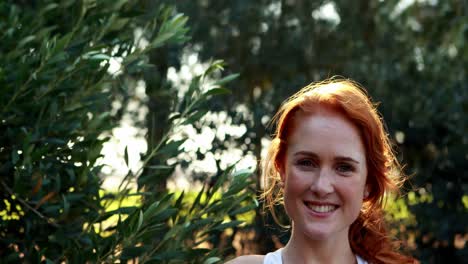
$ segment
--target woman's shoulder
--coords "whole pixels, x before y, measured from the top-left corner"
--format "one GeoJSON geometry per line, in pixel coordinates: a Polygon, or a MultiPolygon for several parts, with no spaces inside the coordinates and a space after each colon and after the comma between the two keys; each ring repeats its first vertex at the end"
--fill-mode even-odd
{"type": "Polygon", "coordinates": [[[265,256],[263,255],[247,255],[243,256],[240,256],[233,259],[225,263],[226,264],[262,264],[265,256]]]}

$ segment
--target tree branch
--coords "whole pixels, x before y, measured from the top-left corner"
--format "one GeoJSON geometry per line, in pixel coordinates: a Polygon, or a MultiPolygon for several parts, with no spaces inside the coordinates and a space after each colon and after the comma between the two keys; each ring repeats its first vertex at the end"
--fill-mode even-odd
{"type": "Polygon", "coordinates": [[[55,227],[60,227],[59,225],[48,218],[32,207],[24,200],[22,199],[16,194],[7,186],[3,180],[0,180],[0,182],[3,187],[10,195],[14,195],[19,202],[27,208],[33,212],[37,215],[42,219],[46,221],[47,221],[47,223],[55,227]]]}

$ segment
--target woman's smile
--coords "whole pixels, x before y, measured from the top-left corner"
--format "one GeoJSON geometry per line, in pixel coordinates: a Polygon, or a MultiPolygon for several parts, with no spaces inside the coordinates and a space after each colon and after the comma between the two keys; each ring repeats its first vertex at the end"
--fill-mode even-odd
{"type": "Polygon", "coordinates": [[[347,239],[349,227],[359,215],[364,196],[367,174],[365,150],[359,131],[351,122],[334,110],[326,108],[318,108],[310,113],[300,112],[296,113],[293,132],[288,139],[288,145],[285,158],[285,167],[282,174],[285,184],[285,207],[288,214],[296,225],[294,232],[299,232],[312,239],[347,239]]]}
{"type": "Polygon", "coordinates": [[[304,205],[313,212],[311,212],[314,216],[325,217],[331,215],[331,213],[337,210],[339,206],[334,204],[326,203],[312,202],[308,201],[304,201],[304,205]]]}

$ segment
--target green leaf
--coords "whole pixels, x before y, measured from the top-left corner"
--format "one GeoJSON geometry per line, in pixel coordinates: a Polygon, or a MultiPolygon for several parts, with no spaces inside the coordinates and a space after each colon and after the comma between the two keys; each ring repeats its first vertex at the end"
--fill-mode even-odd
{"type": "Polygon", "coordinates": [[[68,57],[67,53],[61,51],[53,55],[47,62],[47,65],[49,65],[57,63],[63,61],[65,61],[68,57]]]}
{"type": "Polygon", "coordinates": [[[109,55],[105,54],[96,54],[91,56],[87,59],[92,60],[101,61],[105,60],[109,60],[112,58],[109,55]]]}
{"type": "Polygon", "coordinates": [[[186,252],[185,252],[181,250],[167,250],[169,251],[164,251],[156,254],[150,259],[149,263],[153,263],[157,264],[162,262],[160,261],[170,261],[181,260],[185,260],[186,256],[186,252]]]}
{"type": "Polygon", "coordinates": [[[240,214],[242,214],[248,212],[257,208],[259,206],[256,204],[249,204],[249,205],[242,207],[239,208],[230,212],[229,215],[234,216],[240,214]]]}
{"type": "Polygon", "coordinates": [[[136,230],[139,231],[143,224],[144,216],[142,210],[139,210],[139,214],[138,223],[136,230]]]}
{"type": "Polygon", "coordinates": [[[221,200],[215,200],[214,202],[210,203],[208,207],[204,207],[203,210],[204,213],[219,213],[218,210],[226,211],[230,209],[229,207],[235,206],[234,205],[232,199],[225,199],[221,200]]]}
{"type": "Polygon", "coordinates": [[[128,24],[130,20],[127,18],[120,18],[112,22],[109,28],[109,31],[116,31],[120,30],[128,24]]]}
{"type": "Polygon", "coordinates": [[[235,188],[236,190],[239,186],[244,187],[248,186],[251,182],[252,181],[248,179],[252,177],[252,171],[248,169],[244,170],[242,170],[237,172],[232,175],[232,183],[228,191],[229,192],[233,189],[232,191],[233,193],[235,188]]]}
{"type": "Polygon", "coordinates": [[[236,73],[237,74],[231,74],[219,80],[214,83],[215,85],[219,85],[221,86],[239,77],[241,75],[236,73]]]}
{"type": "Polygon", "coordinates": [[[188,18],[180,14],[176,14],[172,19],[168,21],[164,21],[158,34],[156,38],[151,42],[150,46],[153,48],[157,48],[168,42],[180,42],[185,40],[185,35],[189,29],[184,28],[188,18]]]}
{"type": "Polygon", "coordinates": [[[207,218],[203,219],[197,219],[192,222],[187,222],[184,224],[185,228],[184,230],[189,233],[191,234],[196,232],[198,230],[203,229],[206,227],[215,223],[215,220],[212,218],[207,218]]]}
{"type": "Polygon", "coordinates": [[[176,225],[169,229],[169,230],[164,236],[162,241],[164,241],[164,242],[172,238],[182,231],[183,230],[183,226],[176,225]]]}
{"type": "Polygon", "coordinates": [[[121,260],[127,260],[136,258],[146,252],[147,248],[148,247],[140,246],[129,246],[131,247],[126,247],[124,248],[120,257],[121,260]]]}
{"type": "Polygon", "coordinates": [[[168,27],[171,28],[175,28],[179,29],[185,25],[188,19],[188,17],[187,17],[182,14],[176,14],[170,21],[168,27]]]}
{"type": "Polygon", "coordinates": [[[36,38],[37,37],[33,35],[29,35],[31,36],[28,36],[19,41],[17,48],[20,49],[27,45],[29,43],[35,40],[36,38]]]}
{"type": "Polygon", "coordinates": [[[170,208],[166,209],[157,214],[154,215],[150,220],[154,222],[166,221],[166,220],[175,215],[178,211],[177,209],[173,208],[170,208]]]}
{"type": "Polygon", "coordinates": [[[235,227],[245,222],[237,220],[236,220],[233,221],[224,223],[223,223],[213,228],[216,230],[217,230],[221,231],[226,229],[229,228],[235,227]]]}
{"type": "Polygon", "coordinates": [[[35,36],[36,36],[36,38],[40,40],[44,40],[51,32],[57,28],[57,26],[53,25],[55,26],[46,27],[37,32],[35,36]]]}
{"type": "Polygon", "coordinates": [[[63,211],[64,209],[63,214],[64,216],[68,215],[70,207],[70,205],[65,195],[62,195],[63,205],[63,211]]]}
{"type": "Polygon", "coordinates": [[[192,204],[191,209],[190,207],[189,213],[193,213],[192,212],[198,205],[200,201],[201,197],[204,193],[204,192],[206,185],[203,185],[202,189],[199,192],[196,198],[192,204]]]}
{"type": "Polygon", "coordinates": [[[138,208],[134,206],[129,206],[131,207],[121,207],[117,209],[110,211],[104,213],[100,215],[96,222],[100,222],[105,220],[114,215],[121,215],[121,214],[125,215],[129,215],[135,212],[138,208]]]}
{"type": "Polygon", "coordinates": [[[248,177],[252,176],[253,172],[253,170],[251,169],[243,169],[241,170],[235,171],[232,175],[233,179],[239,181],[245,181],[248,177]]]}
{"type": "Polygon", "coordinates": [[[194,112],[185,120],[180,124],[182,125],[191,124],[195,123],[195,122],[200,120],[202,117],[206,115],[209,110],[207,109],[201,109],[203,110],[198,110],[194,112]]]}
{"type": "Polygon", "coordinates": [[[182,192],[178,198],[175,203],[175,208],[180,209],[181,207],[185,192],[185,190],[183,191],[182,192]]]}
{"type": "Polygon", "coordinates": [[[157,48],[160,47],[171,38],[173,37],[175,33],[173,32],[164,32],[166,33],[159,34],[155,40],[151,43],[151,47],[153,48],[157,48]]]}
{"type": "Polygon", "coordinates": [[[202,76],[197,76],[192,79],[188,89],[186,93],[186,96],[190,97],[193,96],[196,91],[199,91],[200,87],[200,83],[201,79],[202,76]]]}
{"type": "Polygon", "coordinates": [[[169,117],[168,121],[173,121],[181,117],[181,114],[178,112],[174,113],[171,113],[169,117]]]}
{"type": "Polygon", "coordinates": [[[216,71],[222,70],[224,69],[223,64],[224,66],[224,61],[222,60],[215,60],[214,63],[213,61],[203,75],[204,77],[209,75],[216,71]]]}
{"type": "Polygon", "coordinates": [[[73,36],[73,32],[70,32],[66,34],[57,41],[55,46],[54,49],[53,53],[62,52],[67,46],[71,40],[73,36]]]}
{"type": "Polygon", "coordinates": [[[162,199],[151,204],[148,208],[144,213],[144,221],[149,221],[149,219],[158,214],[169,207],[171,202],[172,194],[168,195],[167,195],[162,199]]]}
{"type": "Polygon", "coordinates": [[[223,184],[227,182],[226,181],[229,175],[235,167],[235,164],[233,164],[228,167],[216,181],[215,185],[209,190],[210,192],[209,197],[213,196],[211,195],[213,194],[220,189],[223,184]]]}
{"type": "Polygon", "coordinates": [[[47,138],[43,141],[45,142],[56,145],[65,145],[67,143],[64,139],[49,137],[51,138],[47,138]]]}
{"type": "Polygon", "coordinates": [[[204,96],[210,96],[217,95],[228,94],[232,92],[228,89],[224,88],[219,87],[221,88],[215,88],[208,90],[205,94],[204,92],[204,96]]]}
{"type": "Polygon", "coordinates": [[[217,257],[211,257],[207,259],[202,263],[205,264],[213,264],[221,261],[221,259],[217,257]]]}
{"type": "Polygon", "coordinates": [[[11,158],[13,166],[14,165],[18,162],[19,158],[19,155],[17,150],[13,149],[11,153],[11,158]]]}
{"type": "Polygon", "coordinates": [[[126,146],[124,152],[124,159],[127,166],[127,167],[131,167],[129,166],[128,155],[128,146],[126,146]]]}
{"type": "Polygon", "coordinates": [[[71,202],[75,202],[81,200],[85,197],[87,196],[83,193],[70,193],[66,195],[68,201],[71,202]]]}
{"type": "Polygon", "coordinates": [[[186,140],[187,139],[180,139],[182,140],[177,140],[171,141],[163,146],[157,153],[157,155],[161,155],[163,154],[171,156],[176,153],[178,153],[178,151],[180,147],[186,140]]]}
{"type": "Polygon", "coordinates": [[[150,166],[146,166],[146,168],[154,170],[165,170],[174,169],[174,166],[164,165],[148,165],[150,166]]]}
{"type": "Polygon", "coordinates": [[[55,3],[50,3],[40,10],[39,16],[41,17],[47,13],[47,12],[57,8],[58,6],[59,8],[59,5],[55,3]]]}

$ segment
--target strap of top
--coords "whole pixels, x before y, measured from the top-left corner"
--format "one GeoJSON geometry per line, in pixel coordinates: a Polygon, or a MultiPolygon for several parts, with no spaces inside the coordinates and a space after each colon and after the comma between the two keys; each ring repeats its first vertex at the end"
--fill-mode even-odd
{"type": "Polygon", "coordinates": [[[360,264],[367,264],[369,263],[360,257],[361,256],[356,255],[357,263],[360,264]]]}
{"type": "MultiPolygon", "coordinates": [[[[264,259],[263,264],[282,264],[282,256],[281,251],[282,253],[282,248],[279,249],[273,252],[266,254],[264,259]]],[[[356,259],[358,264],[367,264],[369,263],[360,257],[361,256],[356,255],[356,259]]]]}
{"type": "Polygon", "coordinates": [[[282,264],[282,253],[281,255],[282,248],[279,249],[273,252],[266,254],[264,259],[263,264],[282,264]]]}

